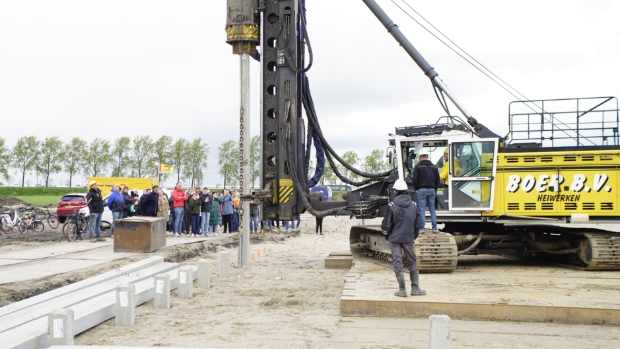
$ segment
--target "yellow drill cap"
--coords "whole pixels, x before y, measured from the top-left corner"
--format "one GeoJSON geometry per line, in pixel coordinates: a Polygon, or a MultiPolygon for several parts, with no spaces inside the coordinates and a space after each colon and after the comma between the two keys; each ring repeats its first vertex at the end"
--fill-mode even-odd
{"type": "Polygon", "coordinates": [[[447,146],[444,150],[444,154],[448,154],[449,150],[449,149],[447,146]]]}
{"type": "Polygon", "coordinates": [[[92,181],[89,181],[89,187],[91,187],[96,184],[98,183],[94,180],[90,180],[92,181]]]}

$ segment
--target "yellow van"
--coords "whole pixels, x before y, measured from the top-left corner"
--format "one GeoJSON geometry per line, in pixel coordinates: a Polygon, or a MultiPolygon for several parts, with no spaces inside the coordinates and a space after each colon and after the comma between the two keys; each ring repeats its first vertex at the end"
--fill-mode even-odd
{"type": "Polygon", "coordinates": [[[159,185],[159,180],[156,178],[131,178],[109,177],[88,177],[88,183],[92,180],[96,181],[102,193],[102,197],[106,197],[107,195],[111,193],[111,189],[114,185],[118,185],[121,189],[125,186],[129,187],[130,191],[136,188],[142,192],[144,190],[148,188],[150,189],[155,185],[159,185]]]}

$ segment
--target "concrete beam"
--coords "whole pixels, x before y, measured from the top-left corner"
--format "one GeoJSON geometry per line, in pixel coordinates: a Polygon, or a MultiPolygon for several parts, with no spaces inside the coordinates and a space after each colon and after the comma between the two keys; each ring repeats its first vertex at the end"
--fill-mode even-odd
{"type": "MultiPolygon", "coordinates": [[[[47,348],[50,349],[152,349],[152,347],[136,347],[130,346],[132,347],[126,346],[54,346],[47,348]]],[[[157,347],[160,349],[186,349],[188,348],[174,347],[157,347]]],[[[196,349],[215,349],[213,348],[193,348],[196,349]]]]}
{"type": "Polygon", "coordinates": [[[133,283],[150,278],[157,274],[179,268],[179,264],[169,263],[159,263],[157,264],[131,273],[123,274],[119,274],[114,278],[78,291],[63,295],[38,304],[36,307],[31,307],[18,311],[12,313],[11,316],[7,316],[0,318],[0,334],[20,325],[45,316],[57,309],[70,307],[86,300],[94,298],[111,290],[113,290],[119,285],[125,283],[133,283]]]}
{"type": "MultiPolygon", "coordinates": [[[[74,334],[76,335],[114,317],[116,304],[116,292],[113,290],[99,296],[75,305],[71,307],[75,314],[74,321],[74,334]]],[[[47,318],[40,318],[0,334],[0,342],[5,349],[36,349],[46,347],[47,335],[47,318]]],[[[154,278],[148,279],[135,283],[135,294],[136,306],[140,305],[153,299],[155,291],[154,278]]],[[[178,281],[177,269],[164,273],[170,275],[170,289],[173,290],[178,287],[178,281]]],[[[193,278],[197,277],[197,267],[194,267],[193,274],[193,278]]]]}
{"type": "Polygon", "coordinates": [[[116,270],[110,271],[81,281],[29,298],[0,308],[0,319],[4,316],[8,315],[20,310],[37,305],[48,300],[92,286],[117,277],[125,274],[132,273],[138,270],[146,268],[164,262],[164,258],[160,256],[154,256],[141,261],[124,266],[116,270]]]}

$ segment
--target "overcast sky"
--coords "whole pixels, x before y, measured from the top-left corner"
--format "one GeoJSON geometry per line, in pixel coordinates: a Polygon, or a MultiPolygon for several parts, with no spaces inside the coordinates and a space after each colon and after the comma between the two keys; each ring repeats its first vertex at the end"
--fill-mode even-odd
{"type": "MultiPolygon", "coordinates": [[[[55,135],[66,141],[76,136],[89,140],[100,137],[112,140],[122,136],[149,135],[155,139],[166,133],[175,139],[202,137],[211,147],[204,185],[222,183],[217,174],[217,147],[228,139],[238,140],[239,60],[225,42],[225,0],[179,1],[134,0],[18,1],[0,1],[0,117],[3,122],[0,134],[12,147],[20,136],[33,135],[41,139],[55,135]]],[[[620,95],[620,1],[435,1],[405,0],[413,7],[469,53],[531,99],[620,95]]],[[[375,148],[385,149],[387,134],[397,126],[433,123],[443,112],[436,100],[428,80],[360,0],[307,1],[308,30],[314,50],[315,63],[308,74],[316,107],[325,135],[338,152],[354,149],[363,157],[375,148]]],[[[508,103],[516,100],[423,30],[388,0],[378,0],[380,4],[430,63],[473,115],[500,135],[507,133],[508,103]]],[[[258,134],[260,102],[259,96],[260,64],[252,62],[252,87],[251,134],[258,134]]],[[[65,175],[54,176],[58,184],[65,175]]]]}

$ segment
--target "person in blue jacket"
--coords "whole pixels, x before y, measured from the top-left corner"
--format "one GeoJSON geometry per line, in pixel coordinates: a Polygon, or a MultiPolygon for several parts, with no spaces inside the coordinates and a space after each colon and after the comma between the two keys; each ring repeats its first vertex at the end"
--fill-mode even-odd
{"type": "Polygon", "coordinates": [[[229,194],[228,190],[224,189],[221,197],[222,203],[221,210],[222,208],[222,221],[224,228],[223,234],[228,232],[232,233],[232,223],[231,219],[234,212],[233,205],[233,197],[229,194]]]}
{"type": "Polygon", "coordinates": [[[111,223],[110,237],[114,239],[114,221],[118,220],[123,218],[124,212],[124,200],[118,185],[114,185],[112,188],[112,191],[108,198],[107,202],[108,208],[112,211],[113,219],[111,223]]]}

